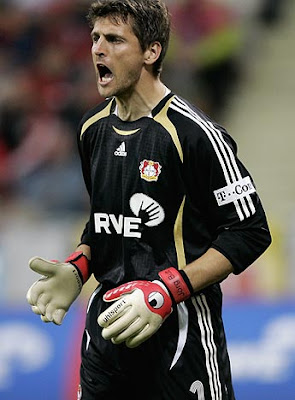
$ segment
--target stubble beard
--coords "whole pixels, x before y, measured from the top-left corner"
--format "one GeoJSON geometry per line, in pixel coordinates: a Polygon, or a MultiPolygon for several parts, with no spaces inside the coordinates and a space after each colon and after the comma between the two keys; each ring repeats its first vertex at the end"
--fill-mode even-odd
{"type": "Polygon", "coordinates": [[[114,88],[109,91],[107,95],[103,93],[105,89],[100,87],[99,83],[97,83],[98,91],[101,96],[105,98],[113,97],[117,97],[122,99],[126,99],[130,98],[135,89],[135,88],[137,84],[140,79],[141,74],[139,73],[130,72],[124,81],[124,79],[122,79],[122,83],[116,84],[114,88]]]}

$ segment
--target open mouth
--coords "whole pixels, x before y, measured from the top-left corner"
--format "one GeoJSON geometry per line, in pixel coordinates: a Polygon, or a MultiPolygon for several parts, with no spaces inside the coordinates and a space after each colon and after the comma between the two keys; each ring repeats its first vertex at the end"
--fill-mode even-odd
{"type": "Polygon", "coordinates": [[[113,78],[113,74],[110,70],[109,68],[102,64],[97,64],[98,74],[99,72],[100,83],[106,83],[110,82],[113,78]]]}

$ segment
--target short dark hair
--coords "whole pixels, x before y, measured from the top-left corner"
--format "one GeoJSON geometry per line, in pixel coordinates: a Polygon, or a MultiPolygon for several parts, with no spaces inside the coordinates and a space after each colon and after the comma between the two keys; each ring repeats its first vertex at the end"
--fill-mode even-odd
{"type": "Polygon", "coordinates": [[[111,17],[115,22],[122,21],[126,24],[130,18],[132,28],[135,35],[138,39],[143,52],[153,43],[157,41],[162,45],[162,51],[158,59],[153,66],[153,72],[156,77],[162,72],[162,66],[167,50],[169,42],[171,21],[169,12],[165,4],[160,0],[97,0],[91,4],[90,8],[87,15],[87,19],[91,28],[93,27],[97,18],[111,17]]]}

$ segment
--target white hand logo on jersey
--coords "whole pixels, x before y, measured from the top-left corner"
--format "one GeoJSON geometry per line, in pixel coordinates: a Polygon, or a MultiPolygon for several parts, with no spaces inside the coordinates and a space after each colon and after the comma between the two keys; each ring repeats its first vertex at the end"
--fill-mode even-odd
{"type": "Polygon", "coordinates": [[[161,205],[151,198],[146,195],[142,193],[136,193],[131,197],[130,202],[130,207],[135,216],[139,217],[146,226],[151,227],[157,226],[161,224],[165,218],[165,214],[164,210],[161,205]]]}
{"type": "Polygon", "coordinates": [[[122,215],[118,215],[102,213],[94,213],[95,232],[100,234],[104,232],[109,235],[115,232],[117,234],[126,237],[130,237],[141,238],[142,233],[140,227],[141,223],[149,227],[154,227],[159,225],[165,220],[165,213],[161,205],[151,198],[142,193],[135,193],[130,200],[130,207],[135,216],[131,217],[126,217],[122,215]]]}

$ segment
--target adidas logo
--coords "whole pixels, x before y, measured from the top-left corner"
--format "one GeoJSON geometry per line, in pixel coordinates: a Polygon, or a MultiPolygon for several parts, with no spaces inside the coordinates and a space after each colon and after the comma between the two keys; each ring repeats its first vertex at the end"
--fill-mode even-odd
{"type": "Polygon", "coordinates": [[[124,157],[128,156],[127,155],[126,149],[125,142],[122,142],[120,146],[118,147],[114,153],[115,156],[124,157]]]}

